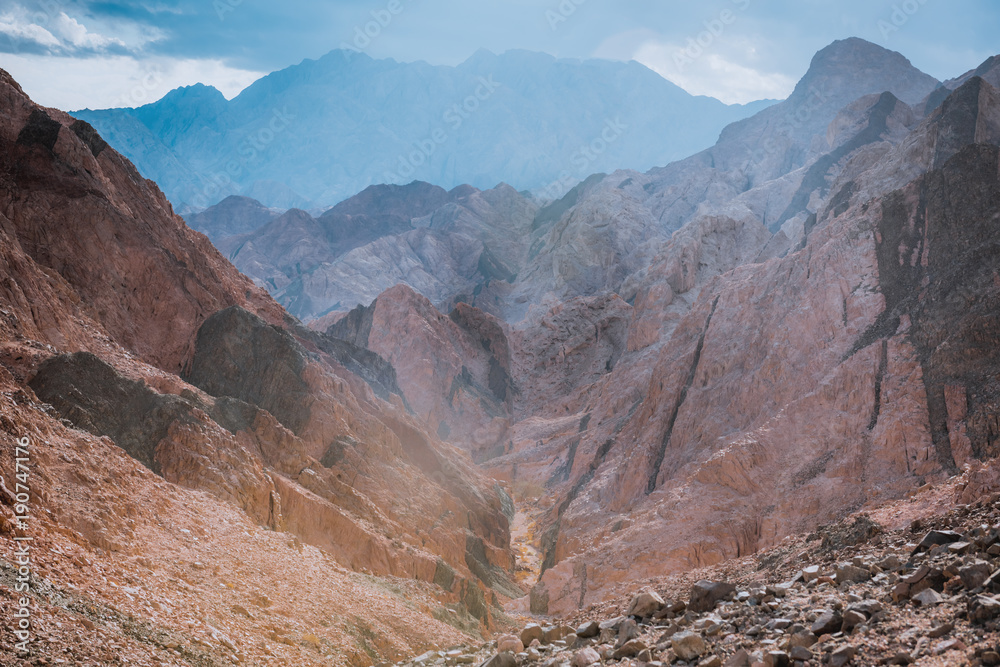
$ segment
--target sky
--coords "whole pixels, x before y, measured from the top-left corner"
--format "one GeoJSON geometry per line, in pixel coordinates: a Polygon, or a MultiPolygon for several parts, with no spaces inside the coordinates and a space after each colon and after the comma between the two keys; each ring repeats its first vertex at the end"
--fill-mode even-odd
{"type": "Polygon", "coordinates": [[[857,36],[902,53],[919,68],[941,80],[961,75],[1000,51],[1000,3],[991,0],[551,0],[192,0],[0,0],[0,63],[38,103],[64,109],[134,107],[154,101],[175,87],[202,83],[214,86],[230,98],[261,76],[339,48],[357,49],[377,58],[455,66],[483,47],[499,54],[510,49],[529,49],[561,57],[637,60],[693,94],[710,95],[730,104],[787,97],[816,52],[836,39],[857,36]]]}

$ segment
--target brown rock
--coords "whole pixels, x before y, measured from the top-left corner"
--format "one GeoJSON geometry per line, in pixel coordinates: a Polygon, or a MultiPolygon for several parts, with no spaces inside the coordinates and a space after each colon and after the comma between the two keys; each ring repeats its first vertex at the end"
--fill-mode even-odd
{"type": "Polygon", "coordinates": [[[971,622],[982,622],[994,619],[1000,616],[1000,601],[992,597],[982,595],[978,595],[973,597],[968,601],[967,606],[968,617],[971,622]]]}
{"type": "Polygon", "coordinates": [[[695,633],[686,631],[674,634],[671,638],[671,648],[680,659],[689,661],[697,658],[703,655],[707,651],[707,647],[702,637],[695,633]]]}
{"type": "Polygon", "coordinates": [[[811,627],[812,634],[819,636],[835,633],[840,631],[843,624],[843,617],[838,611],[826,611],[818,617],[811,627]]]}
{"type": "Polygon", "coordinates": [[[626,613],[627,616],[635,616],[641,618],[645,618],[653,615],[661,609],[665,604],[663,599],[654,591],[644,591],[634,597],[630,604],[626,613]]]}
{"type": "Polygon", "coordinates": [[[594,648],[587,647],[576,652],[573,656],[571,663],[572,667],[588,667],[601,661],[601,657],[594,648]]]}
{"type": "Polygon", "coordinates": [[[833,667],[844,667],[852,662],[856,653],[855,647],[851,646],[844,646],[834,651],[830,657],[829,664],[833,667]]]}
{"type": "Polygon", "coordinates": [[[545,634],[543,628],[537,624],[528,624],[522,631],[520,635],[520,639],[523,645],[527,646],[531,645],[533,641],[543,641],[545,634]]]}
{"type": "Polygon", "coordinates": [[[994,568],[987,562],[979,560],[959,569],[959,575],[963,584],[967,589],[972,590],[980,587],[989,579],[994,568]]]}
{"type": "Polygon", "coordinates": [[[702,581],[696,582],[692,588],[688,605],[688,609],[695,613],[701,613],[713,610],[717,603],[736,591],[735,585],[723,582],[702,581]]]}
{"type": "Polygon", "coordinates": [[[789,655],[782,651],[770,651],[764,654],[764,663],[765,667],[790,667],[791,663],[791,659],[789,655]]]}

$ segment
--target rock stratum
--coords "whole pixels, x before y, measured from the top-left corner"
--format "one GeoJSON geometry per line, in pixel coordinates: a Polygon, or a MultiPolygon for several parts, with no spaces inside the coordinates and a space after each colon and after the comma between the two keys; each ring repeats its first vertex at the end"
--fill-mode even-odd
{"type": "MultiPolygon", "coordinates": [[[[441,637],[483,632],[501,622],[503,601],[524,594],[514,582],[509,522],[514,513],[506,492],[476,469],[469,457],[427,431],[408,411],[393,367],[370,350],[306,329],[220,255],[207,238],[185,226],[160,191],[83,121],[33,104],[10,76],[0,71],[0,260],[3,266],[0,294],[0,427],[4,433],[0,531],[6,560],[17,537],[31,536],[35,559],[28,598],[35,617],[33,655],[44,657],[47,633],[79,632],[108,642],[79,642],[65,657],[103,664],[201,664],[333,661],[370,665],[373,656],[409,653],[441,637]],[[382,612],[414,606],[432,630],[416,629],[382,612]],[[15,477],[15,439],[31,442],[27,477],[15,477]],[[30,522],[24,527],[14,518],[21,492],[29,495],[30,522]]],[[[2,662],[18,658],[6,626],[2,662]]],[[[21,597],[4,587],[5,611],[21,597]]]]}

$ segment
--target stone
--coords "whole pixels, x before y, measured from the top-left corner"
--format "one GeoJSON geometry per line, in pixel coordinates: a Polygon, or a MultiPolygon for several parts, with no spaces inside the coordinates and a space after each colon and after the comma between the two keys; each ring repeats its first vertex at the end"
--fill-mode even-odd
{"type": "Polygon", "coordinates": [[[867,581],[871,578],[870,572],[866,569],[849,564],[840,564],[835,569],[835,575],[838,585],[846,582],[851,583],[861,583],[867,581]]]}
{"type": "Polygon", "coordinates": [[[723,667],[723,662],[721,658],[713,655],[706,658],[699,662],[697,667],[723,667]]]}
{"type": "Polygon", "coordinates": [[[575,652],[571,661],[572,667],[588,667],[601,661],[601,657],[595,649],[588,647],[575,652]]]}
{"type": "Polygon", "coordinates": [[[811,565],[813,566],[808,566],[802,570],[801,574],[803,581],[807,582],[807,583],[815,580],[819,577],[820,567],[816,565],[811,565]]]}
{"type": "Polygon", "coordinates": [[[723,667],[751,667],[751,659],[746,650],[740,649],[726,660],[723,667]]]}
{"type": "Polygon", "coordinates": [[[703,638],[699,635],[692,632],[687,631],[674,634],[671,638],[671,648],[681,660],[685,660],[689,661],[700,657],[706,653],[707,647],[703,638]]]}
{"type": "Polygon", "coordinates": [[[658,612],[665,604],[663,598],[653,591],[644,591],[633,598],[628,608],[626,616],[636,616],[642,618],[649,617],[658,612]]]}
{"type": "Polygon", "coordinates": [[[863,624],[867,621],[867,617],[862,612],[849,609],[843,613],[842,630],[845,632],[849,632],[859,625],[863,624]]]}
{"type": "Polygon", "coordinates": [[[497,648],[498,652],[502,653],[506,652],[514,654],[521,653],[524,649],[524,645],[521,640],[521,639],[513,635],[502,635],[497,640],[497,648]]]}
{"type": "Polygon", "coordinates": [[[790,649],[790,656],[792,660],[803,662],[809,661],[813,659],[813,653],[807,648],[799,646],[795,646],[790,649]]]}
{"type": "Polygon", "coordinates": [[[994,667],[1000,664],[1000,653],[993,651],[985,651],[980,657],[982,664],[988,667],[994,667]]]}
{"type": "Polygon", "coordinates": [[[826,611],[820,615],[810,628],[812,633],[817,636],[822,636],[826,634],[832,634],[840,631],[843,623],[843,617],[838,611],[826,611]]]}
{"type": "Polygon", "coordinates": [[[930,530],[922,539],[913,552],[927,551],[936,546],[946,545],[963,541],[962,535],[956,532],[948,530],[930,530]]]}
{"type": "Polygon", "coordinates": [[[544,635],[545,634],[543,629],[540,625],[532,623],[525,626],[520,635],[520,640],[524,646],[530,646],[533,641],[543,641],[544,635]]]}
{"type": "Polygon", "coordinates": [[[984,585],[994,570],[988,562],[980,560],[976,561],[959,569],[958,575],[966,589],[971,590],[976,589],[984,585]]]}
{"type": "Polygon", "coordinates": [[[835,650],[830,657],[828,664],[832,667],[844,667],[852,662],[856,653],[855,647],[848,645],[835,650]]]}
{"type": "Polygon", "coordinates": [[[652,654],[649,648],[645,648],[639,652],[636,656],[636,660],[640,663],[648,663],[653,661],[652,654]]]}
{"type": "Polygon", "coordinates": [[[967,606],[968,619],[973,622],[982,622],[994,619],[1000,616],[1000,601],[992,597],[982,595],[978,595],[969,599],[967,606]]]}
{"type": "Polygon", "coordinates": [[[913,596],[911,599],[922,607],[928,607],[935,606],[943,601],[943,596],[932,589],[928,588],[913,596]]]}
{"type": "Polygon", "coordinates": [[[715,582],[703,580],[696,583],[692,588],[688,605],[688,609],[695,613],[701,613],[713,610],[717,603],[736,591],[736,587],[731,584],[723,582],[715,582]]]}
{"type": "Polygon", "coordinates": [[[764,663],[765,667],[790,667],[791,661],[789,654],[782,651],[770,651],[765,653],[764,658],[764,663]]]}
{"type": "Polygon", "coordinates": [[[600,624],[595,621],[589,621],[580,625],[576,630],[576,632],[579,637],[584,639],[596,637],[600,631],[600,624]]]}

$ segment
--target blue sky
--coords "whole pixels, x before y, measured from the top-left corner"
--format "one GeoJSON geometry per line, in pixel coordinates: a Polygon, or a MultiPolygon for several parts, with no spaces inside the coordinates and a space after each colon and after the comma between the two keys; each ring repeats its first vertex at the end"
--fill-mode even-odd
{"type": "Polygon", "coordinates": [[[689,91],[735,102],[787,95],[815,52],[837,39],[856,35],[905,54],[919,68],[940,79],[958,76],[1000,51],[1000,3],[987,0],[637,0],[284,0],[0,0],[0,62],[39,103],[68,109],[139,105],[155,100],[174,87],[199,82],[214,85],[230,97],[260,76],[343,46],[359,48],[373,57],[456,65],[481,47],[496,52],[517,48],[546,52],[559,57],[638,60],[689,91]]]}

